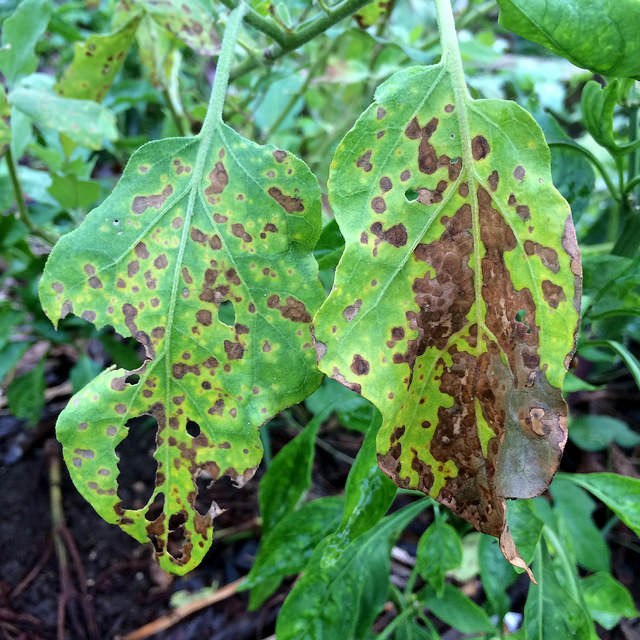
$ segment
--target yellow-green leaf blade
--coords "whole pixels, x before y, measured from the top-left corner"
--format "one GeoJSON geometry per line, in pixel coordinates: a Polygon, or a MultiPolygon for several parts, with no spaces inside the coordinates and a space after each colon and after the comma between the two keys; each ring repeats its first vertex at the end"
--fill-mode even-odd
{"type": "Polygon", "coordinates": [[[445,64],[401,71],[379,88],[374,102],[340,144],[333,162],[328,190],[346,245],[332,292],[316,318],[315,329],[320,369],[371,400],[384,416],[377,442],[381,467],[401,486],[420,489],[450,507],[483,532],[498,536],[505,532],[504,497],[530,497],[543,491],[557,466],[566,437],[566,409],[560,390],[569,356],[573,353],[581,281],[579,259],[568,206],[550,182],[549,153],[540,130],[529,115],[513,102],[472,100],[457,93],[445,64]]]}
{"type": "Polygon", "coordinates": [[[152,539],[163,567],[182,574],[197,564],[211,544],[216,505],[198,502],[198,484],[227,475],[240,484],[250,478],[263,455],[257,428],[283,408],[306,397],[318,384],[309,325],[322,297],[316,264],[310,253],[320,231],[320,198],[316,181],[303,162],[285,152],[252,144],[221,123],[208,138],[178,138],[149,143],[134,154],[112,195],[87,217],[85,224],[58,242],[49,260],[40,287],[42,306],[53,321],[72,312],[100,326],[111,325],[122,335],[132,335],[145,347],[147,359],[139,371],[107,370],[75,396],[60,417],[57,429],[74,482],[101,515],[140,540],[152,539]],[[156,489],[143,509],[122,509],[118,495],[116,446],[126,437],[128,420],[150,414],[158,423],[156,489]],[[162,513],[153,513],[152,505],[164,499],[162,513]]]}

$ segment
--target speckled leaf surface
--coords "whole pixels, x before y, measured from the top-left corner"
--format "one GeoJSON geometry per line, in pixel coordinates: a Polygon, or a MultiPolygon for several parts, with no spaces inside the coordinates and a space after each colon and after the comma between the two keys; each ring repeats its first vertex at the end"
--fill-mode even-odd
{"type": "Polygon", "coordinates": [[[311,251],[320,232],[320,196],[317,182],[304,163],[286,152],[249,142],[220,122],[207,137],[169,139],[146,144],[132,156],[120,182],[106,201],[91,213],[79,228],[61,239],[51,254],[39,289],[43,307],[53,321],[72,312],[100,326],[111,325],[123,336],[134,336],[145,348],[147,359],[137,372],[110,368],[74,396],[59,418],[57,430],[74,483],[105,520],[118,524],[138,541],[153,541],[162,567],[182,574],[199,563],[212,541],[212,521],[218,507],[198,498],[198,485],[227,475],[240,485],[251,477],[263,454],[257,428],[283,408],[306,397],[319,383],[309,325],[323,295],[311,251]],[[138,510],[124,509],[118,496],[118,458],[114,449],[128,434],[128,420],[148,414],[157,420],[156,489],[145,507],[138,510]]]}
{"type": "Polygon", "coordinates": [[[134,39],[141,17],[135,16],[119,29],[109,34],[89,36],[86,41],[74,44],[74,57],[72,63],[67,68],[55,88],[60,95],[70,98],[93,100],[99,103],[103,99],[123,64],[126,55],[134,39]]]}
{"type": "Polygon", "coordinates": [[[568,205],[551,183],[548,148],[533,118],[513,102],[473,99],[454,91],[450,73],[443,63],[430,67],[415,67],[397,73],[378,89],[374,104],[364,113],[339,146],[332,164],[328,193],[347,246],[337,270],[334,288],[314,321],[320,370],[374,402],[384,417],[377,441],[379,464],[401,487],[419,489],[452,509],[480,530],[501,538],[503,551],[513,561],[522,565],[505,524],[505,497],[531,497],[543,492],[555,471],[566,439],[566,407],[560,391],[575,339],[581,283],[579,256],[568,205]]]}

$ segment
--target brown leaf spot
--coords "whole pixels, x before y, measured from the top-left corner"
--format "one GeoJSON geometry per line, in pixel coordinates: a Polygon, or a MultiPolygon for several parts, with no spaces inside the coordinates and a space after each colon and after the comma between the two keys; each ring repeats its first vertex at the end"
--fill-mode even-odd
{"type": "Polygon", "coordinates": [[[498,172],[495,170],[489,175],[488,180],[488,182],[491,189],[494,193],[497,190],[499,182],[499,176],[498,172]]]}
{"type": "Polygon", "coordinates": [[[268,194],[288,213],[299,213],[304,211],[304,206],[302,200],[299,198],[286,195],[277,187],[269,187],[268,194]]]}
{"type": "Polygon", "coordinates": [[[516,214],[522,219],[526,221],[526,220],[530,219],[530,210],[528,206],[526,205],[517,205],[516,208],[516,214]]]}
{"type": "Polygon", "coordinates": [[[356,354],[353,358],[351,365],[351,371],[355,374],[360,376],[368,374],[370,370],[370,366],[369,362],[360,355],[356,354]]]}
{"type": "Polygon", "coordinates": [[[133,199],[132,206],[132,211],[137,214],[144,212],[147,208],[152,207],[158,210],[162,207],[167,198],[173,193],[173,185],[166,185],[160,194],[158,194],[147,196],[137,196],[133,199]]]}
{"type": "Polygon", "coordinates": [[[159,269],[163,269],[167,267],[168,265],[168,260],[166,254],[163,253],[161,254],[155,258],[153,263],[155,267],[159,269]]]}
{"type": "Polygon", "coordinates": [[[392,187],[392,182],[388,176],[384,176],[380,179],[379,183],[380,187],[383,192],[388,192],[392,187]]]}
{"type": "Polygon", "coordinates": [[[549,280],[544,280],[542,283],[542,289],[545,300],[553,309],[557,308],[561,302],[566,301],[566,296],[563,289],[549,280]]]}
{"type": "Polygon", "coordinates": [[[351,321],[356,316],[360,309],[362,305],[362,299],[357,299],[353,304],[348,306],[344,309],[342,314],[346,321],[351,321]]]}
{"type": "Polygon", "coordinates": [[[241,239],[247,243],[252,242],[252,237],[245,229],[242,223],[233,223],[231,228],[233,235],[241,239]]]}
{"type": "Polygon", "coordinates": [[[285,151],[281,150],[273,150],[273,155],[275,159],[278,163],[282,163],[285,159],[287,157],[287,153],[285,151]]]}
{"type": "Polygon", "coordinates": [[[276,294],[269,296],[267,302],[267,306],[270,308],[278,309],[283,317],[295,322],[310,323],[312,319],[304,304],[300,301],[290,296],[288,296],[284,304],[280,304],[280,297],[276,294]]]}
{"type": "Polygon", "coordinates": [[[526,173],[526,172],[523,166],[519,165],[514,168],[513,174],[514,178],[519,181],[523,181],[525,177],[526,173]]]}
{"type": "Polygon", "coordinates": [[[135,254],[141,259],[146,259],[149,257],[149,253],[145,243],[143,242],[138,242],[134,248],[135,254]]]}
{"type": "Polygon", "coordinates": [[[196,311],[196,318],[199,323],[205,326],[210,326],[212,323],[212,316],[211,311],[204,309],[196,311]]]}
{"type": "Polygon", "coordinates": [[[484,136],[478,135],[473,138],[472,143],[472,153],[474,160],[478,161],[484,159],[490,152],[490,147],[488,142],[484,136]]]}
{"type": "Polygon", "coordinates": [[[546,247],[536,242],[527,239],[524,243],[524,249],[526,254],[530,256],[537,255],[545,266],[555,273],[558,273],[560,268],[557,251],[550,247],[546,247]]]}
{"type": "Polygon", "coordinates": [[[384,230],[382,225],[379,221],[371,225],[370,229],[373,234],[381,240],[387,242],[396,247],[400,247],[406,245],[408,237],[405,226],[401,223],[394,225],[387,230],[384,230]]]}
{"type": "Polygon", "coordinates": [[[444,110],[446,113],[450,113],[454,111],[454,105],[452,104],[447,104],[446,106],[445,104],[444,110]]]}
{"type": "Polygon", "coordinates": [[[372,165],[370,160],[373,150],[369,149],[362,154],[356,161],[356,166],[366,172],[370,172],[372,169],[372,165]]]}
{"type": "Polygon", "coordinates": [[[94,289],[98,289],[103,287],[103,285],[100,279],[96,276],[93,276],[89,278],[88,283],[90,287],[94,289]]]}
{"type": "Polygon", "coordinates": [[[229,360],[238,360],[243,358],[244,352],[244,348],[242,344],[238,342],[233,342],[225,339],[224,344],[224,349],[226,353],[229,360]]]}
{"type": "Polygon", "coordinates": [[[383,119],[386,114],[386,110],[384,108],[380,107],[378,107],[376,114],[377,121],[383,119]]]}
{"type": "Polygon", "coordinates": [[[222,162],[218,161],[208,176],[210,182],[204,192],[210,202],[212,202],[212,194],[221,194],[229,181],[227,172],[222,162]]]}
{"type": "Polygon", "coordinates": [[[407,169],[404,169],[400,175],[400,177],[401,181],[406,182],[411,176],[411,171],[407,169]]]}
{"type": "Polygon", "coordinates": [[[386,211],[386,204],[384,199],[379,196],[375,196],[371,201],[371,207],[375,213],[381,214],[386,211]]]}

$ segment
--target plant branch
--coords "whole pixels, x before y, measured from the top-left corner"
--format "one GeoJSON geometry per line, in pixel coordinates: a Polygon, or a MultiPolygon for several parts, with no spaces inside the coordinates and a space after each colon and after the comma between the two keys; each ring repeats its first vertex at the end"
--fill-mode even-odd
{"type": "MultiPolygon", "coordinates": [[[[285,35],[281,41],[276,40],[278,46],[265,49],[260,60],[248,59],[236,67],[230,75],[230,79],[234,80],[252,70],[260,64],[268,64],[309,42],[341,20],[355,12],[371,0],[344,0],[327,13],[317,15],[301,25],[296,31],[285,35]]],[[[236,6],[235,0],[222,0],[226,6],[236,6]]]]}
{"type": "Polygon", "coordinates": [[[16,165],[10,148],[8,148],[5,156],[9,174],[18,210],[19,218],[22,221],[32,234],[37,236],[48,244],[53,245],[57,241],[57,237],[49,234],[35,225],[29,213],[28,208],[25,203],[23,194],[17,174],[16,165]]]}
{"type": "MultiPolygon", "coordinates": [[[[287,35],[281,28],[270,19],[264,17],[254,10],[249,7],[243,20],[249,25],[268,36],[278,44],[282,45],[286,39],[287,35]]],[[[221,3],[230,9],[235,9],[240,4],[234,0],[220,0],[221,3]]]]}

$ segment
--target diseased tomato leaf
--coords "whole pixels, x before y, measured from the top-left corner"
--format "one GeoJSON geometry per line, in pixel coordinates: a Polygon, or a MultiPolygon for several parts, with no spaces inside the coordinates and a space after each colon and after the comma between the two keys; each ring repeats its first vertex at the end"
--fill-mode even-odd
{"type": "Polygon", "coordinates": [[[206,484],[227,475],[240,485],[251,477],[263,454],[257,428],[283,408],[303,399],[320,384],[310,336],[310,319],[324,297],[311,252],[320,232],[320,195],[317,182],[303,162],[284,151],[251,143],[221,122],[203,136],[152,141],[133,154],[115,191],[76,230],[62,238],[52,252],[39,288],[43,308],[54,322],[72,312],[100,326],[112,325],[120,335],[135,337],[144,347],[147,359],[137,371],[109,368],[75,395],[58,420],[57,431],[74,483],[105,520],[117,524],[139,541],[153,540],[162,567],[183,574],[198,563],[212,543],[212,521],[218,506],[206,499],[206,484]],[[128,434],[128,422],[142,415],[151,415],[157,421],[156,488],[143,509],[124,509],[118,494],[118,459],[115,448],[128,434]]]}
{"type": "Polygon", "coordinates": [[[378,89],[374,101],[341,143],[333,159],[328,194],[346,244],[333,289],[314,321],[320,370],[371,400],[384,416],[377,442],[380,467],[402,487],[419,489],[454,510],[481,531],[501,538],[501,548],[510,561],[522,566],[505,522],[505,498],[538,496],[545,489],[555,471],[566,440],[566,406],[561,395],[562,382],[574,348],[581,284],[581,268],[569,207],[551,183],[549,153],[540,129],[528,113],[514,103],[497,100],[474,100],[456,90],[446,62],[430,67],[415,67],[397,73],[378,89]]]}
{"type": "Polygon", "coordinates": [[[74,44],[74,57],[72,62],[54,88],[60,95],[69,98],[92,100],[98,102],[102,101],[122,66],[126,55],[134,39],[140,20],[140,16],[136,16],[111,34],[94,34],[88,37],[86,41],[74,44]]]}

